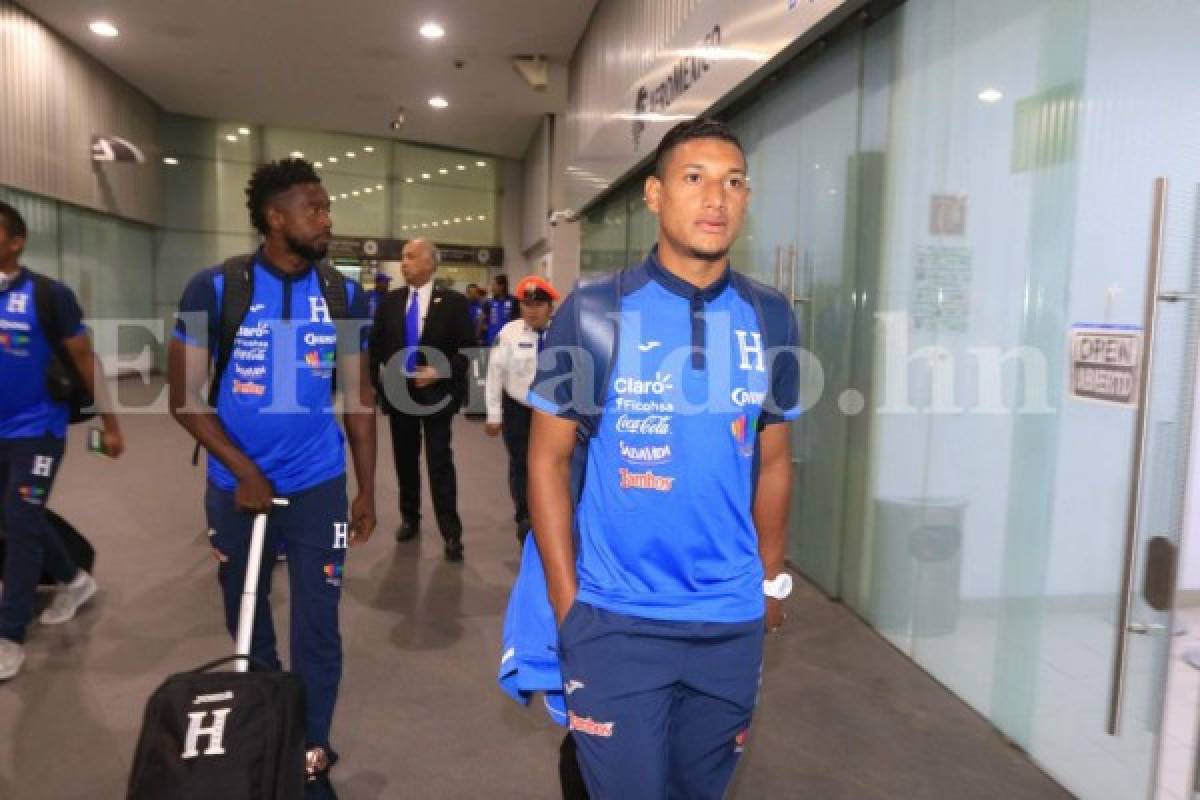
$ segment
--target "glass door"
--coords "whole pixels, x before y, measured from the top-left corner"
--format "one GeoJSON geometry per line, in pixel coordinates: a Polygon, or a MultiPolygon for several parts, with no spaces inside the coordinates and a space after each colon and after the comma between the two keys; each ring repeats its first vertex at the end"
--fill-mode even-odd
{"type": "MultiPolygon", "coordinates": [[[[1181,783],[1159,788],[1168,751],[1182,752],[1183,772],[1190,768],[1195,746],[1166,729],[1162,712],[1172,633],[1198,333],[1196,309],[1200,179],[1200,88],[1194,80],[1200,9],[1194,3],[1097,0],[1016,0],[998,5],[911,0],[868,32],[865,54],[860,195],[875,187],[881,196],[877,219],[860,214],[858,344],[850,375],[866,392],[868,412],[850,422],[850,440],[864,451],[861,481],[851,465],[843,579],[845,601],[932,675],[990,719],[1052,776],[1083,800],[1190,799],[1181,783]]],[[[1194,703],[1172,730],[1196,730],[1194,703]]]]}
{"type": "Polygon", "coordinates": [[[793,425],[795,473],[788,558],[802,573],[832,596],[838,596],[847,429],[844,407],[850,357],[854,263],[851,200],[859,124],[859,78],[862,54],[860,30],[846,34],[807,63],[798,65],[788,77],[733,123],[748,151],[753,190],[746,243],[755,277],[781,290],[791,301],[800,327],[802,343],[822,369],[807,370],[806,398],[814,405],[793,425]]]}

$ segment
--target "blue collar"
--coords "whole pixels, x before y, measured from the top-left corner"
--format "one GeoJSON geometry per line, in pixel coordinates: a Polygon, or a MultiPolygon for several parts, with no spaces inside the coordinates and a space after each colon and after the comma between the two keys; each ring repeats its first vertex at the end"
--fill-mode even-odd
{"type": "Polygon", "coordinates": [[[707,287],[701,289],[673,274],[662,265],[658,255],[658,247],[656,243],[652,248],[643,265],[650,278],[668,291],[689,301],[698,297],[705,303],[711,302],[720,296],[729,286],[731,269],[728,265],[720,277],[707,287]]]}
{"type": "Polygon", "coordinates": [[[284,271],[275,265],[266,257],[264,249],[260,246],[255,254],[255,262],[270,274],[282,281],[299,281],[305,279],[315,267],[315,264],[311,262],[304,268],[293,273],[284,271]]]}

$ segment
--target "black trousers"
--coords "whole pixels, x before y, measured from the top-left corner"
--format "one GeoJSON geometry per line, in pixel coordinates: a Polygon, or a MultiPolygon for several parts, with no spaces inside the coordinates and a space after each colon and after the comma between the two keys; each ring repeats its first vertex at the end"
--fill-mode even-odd
{"type": "Polygon", "coordinates": [[[504,393],[502,410],[503,436],[509,458],[509,468],[508,472],[509,486],[515,509],[514,520],[518,526],[527,525],[529,520],[527,493],[528,480],[527,455],[532,416],[532,410],[504,393]]]}
{"type": "Polygon", "coordinates": [[[442,413],[434,415],[420,416],[401,414],[389,414],[394,463],[399,485],[401,515],[404,521],[417,525],[420,520],[420,479],[419,460],[423,436],[432,498],[440,532],[447,541],[460,540],[462,533],[462,524],[457,511],[457,493],[456,474],[451,446],[453,413],[442,413]]]}

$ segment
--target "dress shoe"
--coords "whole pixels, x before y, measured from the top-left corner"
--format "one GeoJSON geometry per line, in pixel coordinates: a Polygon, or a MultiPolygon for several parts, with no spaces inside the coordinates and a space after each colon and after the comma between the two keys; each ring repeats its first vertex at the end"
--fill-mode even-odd
{"type": "Polygon", "coordinates": [[[396,537],[397,541],[402,542],[409,541],[417,537],[419,530],[419,526],[417,523],[403,522],[396,532],[396,537]]]}
{"type": "Polygon", "coordinates": [[[462,563],[464,559],[464,549],[460,539],[452,539],[446,541],[445,550],[445,557],[448,562],[455,563],[462,563]]]}

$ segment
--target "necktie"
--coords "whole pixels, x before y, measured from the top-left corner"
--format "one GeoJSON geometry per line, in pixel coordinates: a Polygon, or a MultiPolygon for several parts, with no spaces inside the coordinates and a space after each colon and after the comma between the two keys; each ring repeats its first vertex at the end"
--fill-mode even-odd
{"type": "Polygon", "coordinates": [[[417,366],[417,349],[419,342],[419,300],[417,290],[410,290],[409,305],[407,310],[405,327],[406,337],[405,342],[409,352],[405,361],[405,370],[410,373],[415,371],[417,366]]]}
{"type": "Polygon", "coordinates": [[[537,351],[540,355],[544,347],[545,342],[546,330],[544,329],[538,331],[537,351]]]}

